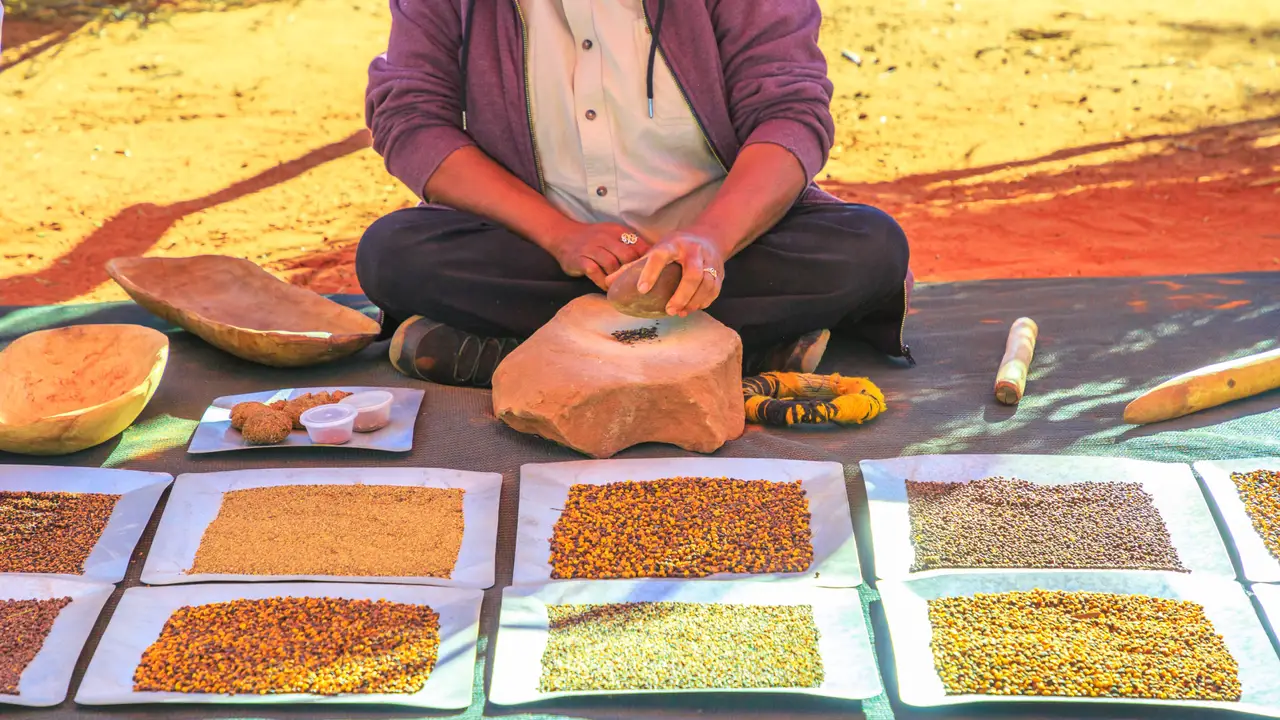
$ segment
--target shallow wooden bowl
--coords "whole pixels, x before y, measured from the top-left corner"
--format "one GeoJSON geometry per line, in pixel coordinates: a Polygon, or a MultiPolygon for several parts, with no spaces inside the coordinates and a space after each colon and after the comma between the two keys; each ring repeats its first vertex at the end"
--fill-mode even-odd
{"type": "Polygon", "coordinates": [[[158,387],[168,359],[169,342],[165,333],[137,325],[84,325],[30,333],[12,342],[0,354],[0,450],[27,455],[58,455],[72,453],[101,444],[124,431],[144,409],[158,387]]]}
{"type": "Polygon", "coordinates": [[[216,347],[245,360],[276,367],[298,367],[322,363],[349,356],[370,344],[379,332],[379,324],[371,318],[310,291],[279,280],[248,260],[211,255],[182,258],[117,258],[107,263],[107,272],[140,306],[196,335],[216,347]]]}

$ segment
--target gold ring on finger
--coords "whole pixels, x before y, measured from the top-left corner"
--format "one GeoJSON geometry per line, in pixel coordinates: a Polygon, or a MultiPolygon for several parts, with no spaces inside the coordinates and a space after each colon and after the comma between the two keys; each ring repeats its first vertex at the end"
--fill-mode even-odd
{"type": "Polygon", "coordinates": [[[719,275],[718,271],[712,267],[703,268],[703,272],[708,274],[714,279],[718,279],[719,275]]]}
{"type": "Polygon", "coordinates": [[[635,233],[631,233],[623,233],[620,237],[620,241],[626,245],[634,245],[638,243],[640,238],[635,233]]]}

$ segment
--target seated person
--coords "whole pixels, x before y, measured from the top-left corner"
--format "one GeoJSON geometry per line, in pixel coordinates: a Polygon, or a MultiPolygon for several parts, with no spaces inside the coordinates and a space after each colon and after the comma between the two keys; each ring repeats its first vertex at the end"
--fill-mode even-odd
{"type": "Polygon", "coordinates": [[[392,173],[426,201],[376,220],[360,241],[355,264],[362,289],[383,312],[384,337],[391,336],[391,362],[405,374],[445,384],[487,386],[500,360],[574,298],[605,289],[622,266],[645,259],[641,290],[669,263],[680,263],[684,278],[666,310],[680,316],[702,309],[742,335],[746,373],[768,370],[814,371],[832,329],[855,332],[884,352],[911,359],[902,337],[909,290],[908,243],[898,223],[876,208],[839,202],[811,182],[826,160],[834,135],[825,59],[816,43],[822,16],[815,0],[391,0],[392,22],[388,50],[370,64],[366,109],[374,146],[392,173]]]}

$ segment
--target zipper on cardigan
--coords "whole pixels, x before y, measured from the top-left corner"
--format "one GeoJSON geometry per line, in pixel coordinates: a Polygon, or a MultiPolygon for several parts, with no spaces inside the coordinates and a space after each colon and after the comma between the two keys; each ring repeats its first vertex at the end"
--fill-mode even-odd
{"type": "MultiPolygon", "coordinates": [[[[727,174],[729,169],[712,143],[701,120],[694,109],[685,90],[673,71],[671,71],[673,80],[697,126],[707,146],[723,171],[727,174]]],[[[645,0],[641,0],[640,5],[651,42],[657,44],[658,52],[665,64],[670,67],[657,36],[653,34],[652,27],[645,4],[645,0]]]]}
{"type": "Polygon", "coordinates": [[[545,194],[546,187],[537,146],[532,107],[529,76],[529,43],[526,23],[519,0],[511,0],[517,12],[521,28],[523,63],[522,69],[524,82],[526,111],[530,138],[533,151],[534,161],[540,193],[545,194]]]}
{"type": "Polygon", "coordinates": [[[911,353],[909,346],[905,342],[905,324],[909,310],[907,287],[907,283],[904,278],[903,284],[904,296],[900,327],[899,332],[899,341],[901,352],[908,362],[909,366],[915,367],[917,364],[911,353]]]}

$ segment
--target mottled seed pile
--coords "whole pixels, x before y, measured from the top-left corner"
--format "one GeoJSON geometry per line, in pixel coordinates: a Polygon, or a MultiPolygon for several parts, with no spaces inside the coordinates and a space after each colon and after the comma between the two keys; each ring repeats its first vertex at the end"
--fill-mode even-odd
{"type": "Polygon", "coordinates": [[[226,492],[219,513],[203,534],[191,572],[262,575],[410,576],[450,578],[457,560],[464,532],[463,499],[466,490],[399,486],[325,485],[264,487],[226,492]]]}
{"type": "Polygon", "coordinates": [[[542,660],[540,692],[607,690],[742,688],[808,688],[820,686],[825,675],[817,644],[819,635],[810,606],[770,606],[724,605],[676,602],[645,602],[598,605],[548,605],[550,632],[542,660]]]}
{"type": "Polygon", "coordinates": [[[327,695],[346,693],[416,693],[423,688],[436,662],[439,646],[439,615],[428,606],[366,600],[279,597],[260,600],[239,600],[180,608],[168,619],[158,639],[145,651],[133,677],[135,691],[247,694],[304,693],[327,695]]]}
{"type": "Polygon", "coordinates": [[[1280,472],[1260,469],[1251,472],[1230,474],[1254,528],[1262,538],[1266,547],[1274,557],[1280,558],[1280,472]]]}
{"type": "Polygon", "coordinates": [[[934,663],[948,694],[1024,695],[1238,701],[1241,695],[1237,663],[1198,603],[1133,595],[1035,590],[948,598],[928,601],[934,663]]]}
{"type": "Polygon", "coordinates": [[[994,477],[963,483],[907,481],[908,514],[916,557],[912,572],[943,568],[1008,567],[1021,568],[1114,568],[1186,571],[1171,541],[1167,527],[1148,494],[1136,483],[1110,482],[1039,485],[1023,480],[994,477]]]}
{"type": "Polygon", "coordinates": [[[83,574],[83,566],[111,516],[120,495],[41,492],[0,491],[0,572],[83,574]]]}
{"type": "Polygon", "coordinates": [[[24,670],[40,651],[60,611],[71,602],[70,596],[55,599],[37,600],[0,600],[0,694],[19,695],[19,681],[24,670]]]}
{"type": "Polygon", "coordinates": [[[550,560],[553,578],[700,577],[722,572],[745,573],[802,572],[810,567],[813,557],[808,501],[799,482],[748,481],[723,478],[676,478],[597,485],[573,484],[565,506],[552,531],[550,560]]]}
{"type": "Polygon", "coordinates": [[[657,339],[658,335],[656,326],[641,328],[615,331],[611,333],[612,337],[619,342],[628,345],[632,345],[638,342],[653,340],[657,339]]]}

